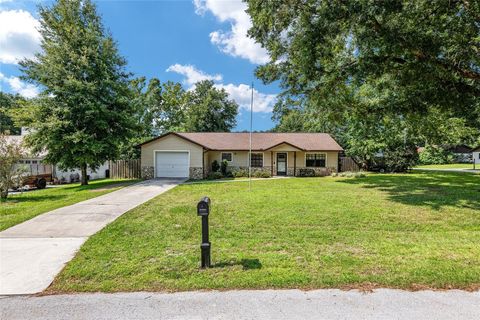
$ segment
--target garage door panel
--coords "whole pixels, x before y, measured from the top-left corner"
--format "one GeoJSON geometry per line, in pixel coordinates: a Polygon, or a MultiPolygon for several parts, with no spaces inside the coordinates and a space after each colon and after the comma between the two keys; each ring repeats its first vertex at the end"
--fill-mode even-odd
{"type": "Polygon", "coordinates": [[[189,177],[189,152],[156,152],[155,160],[156,170],[156,177],[189,177]]]}

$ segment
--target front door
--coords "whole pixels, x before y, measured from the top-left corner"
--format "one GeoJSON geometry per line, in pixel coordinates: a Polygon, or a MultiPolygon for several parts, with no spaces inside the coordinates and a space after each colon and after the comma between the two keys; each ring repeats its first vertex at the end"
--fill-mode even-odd
{"type": "Polygon", "coordinates": [[[287,173],[287,153],[277,153],[276,159],[277,164],[276,167],[277,171],[277,175],[286,175],[287,173]]]}

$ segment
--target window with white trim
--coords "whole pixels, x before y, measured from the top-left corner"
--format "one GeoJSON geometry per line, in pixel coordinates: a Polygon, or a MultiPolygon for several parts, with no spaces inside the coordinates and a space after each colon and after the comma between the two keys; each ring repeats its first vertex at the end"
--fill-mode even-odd
{"type": "Polygon", "coordinates": [[[232,153],[228,152],[223,152],[225,153],[221,153],[221,161],[223,162],[225,160],[229,162],[233,162],[232,161],[233,156],[232,153]]]}
{"type": "Polygon", "coordinates": [[[324,153],[307,153],[306,156],[306,167],[326,167],[326,154],[324,153]]]}
{"type": "Polygon", "coordinates": [[[251,161],[251,167],[263,167],[263,153],[251,153],[250,157],[251,161]]]}

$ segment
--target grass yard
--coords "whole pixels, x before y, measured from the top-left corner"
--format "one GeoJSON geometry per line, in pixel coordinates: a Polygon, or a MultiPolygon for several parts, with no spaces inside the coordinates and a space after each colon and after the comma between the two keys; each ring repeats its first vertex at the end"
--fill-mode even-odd
{"type": "Polygon", "coordinates": [[[88,240],[76,256],[59,275],[47,292],[122,291],[169,291],[207,289],[260,288],[359,288],[390,287],[411,289],[434,288],[458,288],[470,290],[480,288],[480,175],[444,172],[420,172],[409,174],[371,174],[364,178],[300,178],[253,181],[251,193],[246,182],[214,183],[182,185],[140,206],[124,215],[88,240]],[[200,217],[196,216],[196,202],[204,195],[211,196],[213,208],[210,218],[213,269],[199,270],[200,247],[200,217]]]}
{"type": "Polygon", "coordinates": [[[473,164],[457,163],[453,164],[443,164],[425,165],[421,165],[416,167],[416,168],[423,169],[473,169],[473,164]]]}
{"type": "Polygon", "coordinates": [[[111,192],[132,183],[137,180],[125,180],[104,179],[90,181],[88,186],[81,186],[78,184],[70,184],[39,190],[30,191],[19,194],[10,194],[6,202],[0,202],[0,231],[25,221],[45,212],[92,198],[111,192]]]}

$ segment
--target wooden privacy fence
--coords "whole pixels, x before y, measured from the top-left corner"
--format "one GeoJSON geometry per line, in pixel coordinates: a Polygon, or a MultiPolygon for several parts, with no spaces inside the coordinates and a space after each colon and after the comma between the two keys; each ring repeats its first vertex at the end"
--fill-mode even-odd
{"type": "Polygon", "coordinates": [[[123,178],[128,179],[137,178],[141,178],[141,164],[140,159],[132,159],[128,160],[123,160],[109,161],[110,178],[115,178],[119,179],[123,178]]]}
{"type": "Polygon", "coordinates": [[[350,171],[355,172],[360,171],[360,168],[358,164],[350,157],[340,157],[339,160],[339,171],[343,172],[350,171]]]}

